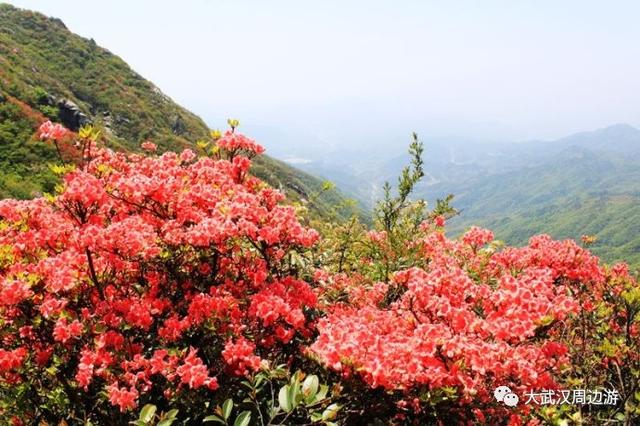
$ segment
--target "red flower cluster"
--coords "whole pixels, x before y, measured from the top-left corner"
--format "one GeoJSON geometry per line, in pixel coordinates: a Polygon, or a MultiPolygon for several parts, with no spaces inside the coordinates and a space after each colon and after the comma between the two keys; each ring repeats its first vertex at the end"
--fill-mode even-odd
{"type": "Polygon", "coordinates": [[[14,350],[9,350],[0,349],[0,373],[7,372],[16,369],[20,368],[27,354],[27,350],[22,347],[14,350]]]}
{"type": "Polygon", "coordinates": [[[133,408],[137,406],[137,399],[139,395],[138,391],[134,388],[126,389],[128,388],[121,388],[114,384],[107,386],[107,390],[109,395],[109,401],[114,405],[118,406],[121,411],[126,411],[133,408]]]}
{"type": "Polygon", "coordinates": [[[38,131],[38,135],[41,140],[51,140],[59,142],[69,135],[70,132],[63,126],[57,123],[53,124],[51,121],[46,121],[40,125],[38,131]]]}
{"type": "Polygon", "coordinates": [[[67,318],[59,318],[54,327],[53,332],[53,339],[60,342],[65,343],[72,338],[77,338],[81,336],[82,330],[82,324],[78,320],[74,320],[70,325],[66,319],[67,318]]]}
{"type": "Polygon", "coordinates": [[[225,348],[222,352],[222,355],[225,361],[231,368],[236,375],[245,375],[250,371],[256,371],[259,369],[261,361],[259,357],[254,354],[255,349],[255,345],[243,337],[239,337],[234,343],[231,339],[226,343],[225,348]]]}
{"type": "Polygon", "coordinates": [[[241,150],[256,154],[261,154],[266,150],[261,145],[257,144],[254,140],[242,135],[229,130],[225,132],[223,136],[217,141],[217,146],[228,151],[233,152],[241,150]]]}
{"type": "Polygon", "coordinates": [[[157,145],[153,143],[150,141],[145,141],[141,144],[141,148],[146,151],[149,152],[156,152],[157,150],[157,145]]]}
{"type": "Polygon", "coordinates": [[[176,372],[180,378],[182,383],[187,385],[193,389],[205,386],[212,390],[218,389],[217,380],[214,378],[210,378],[208,374],[208,368],[203,363],[201,359],[196,356],[196,350],[191,347],[188,354],[185,358],[183,364],[176,369],[176,372]]]}

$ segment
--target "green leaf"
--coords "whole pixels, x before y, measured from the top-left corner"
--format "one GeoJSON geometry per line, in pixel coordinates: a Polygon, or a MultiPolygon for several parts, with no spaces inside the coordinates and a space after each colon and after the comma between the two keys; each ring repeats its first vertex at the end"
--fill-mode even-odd
{"type": "Polygon", "coordinates": [[[156,425],[159,426],[169,426],[173,424],[173,422],[177,419],[173,418],[168,418],[161,421],[156,425]]]}
{"type": "Polygon", "coordinates": [[[334,189],[335,188],[335,184],[332,182],[327,180],[322,183],[322,191],[329,191],[334,189]]]}
{"type": "Polygon", "coordinates": [[[166,413],[165,418],[170,419],[174,419],[177,415],[179,411],[178,409],[172,409],[166,413]]]}
{"type": "Polygon", "coordinates": [[[234,426],[248,426],[250,422],[251,418],[251,412],[249,411],[244,411],[239,414],[234,423],[234,426]]]}
{"type": "Polygon", "coordinates": [[[265,376],[261,374],[260,374],[256,376],[254,380],[254,385],[256,389],[258,389],[265,379],[265,376]]]}
{"type": "Polygon", "coordinates": [[[291,404],[291,409],[293,410],[298,404],[301,400],[302,399],[302,395],[300,389],[300,385],[298,380],[297,377],[296,377],[292,384],[289,386],[288,395],[289,400],[291,404]]]}
{"type": "Polygon", "coordinates": [[[319,391],[317,393],[314,399],[314,403],[315,402],[319,401],[325,398],[328,392],[329,388],[327,385],[320,385],[319,391]]]}
{"type": "Polygon", "coordinates": [[[227,424],[227,422],[222,418],[214,414],[206,417],[203,420],[203,422],[216,422],[224,424],[227,424]]]}
{"type": "Polygon", "coordinates": [[[225,420],[229,419],[233,409],[233,400],[230,398],[225,401],[224,402],[222,406],[222,412],[225,420]]]}
{"type": "Polygon", "coordinates": [[[279,404],[283,411],[287,412],[287,413],[291,411],[293,407],[292,406],[292,402],[290,398],[290,386],[285,384],[280,390],[278,396],[278,400],[279,404]]]}
{"type": "Polygon", "coordinates": [[[537,322],[538,325],[543,326],[547,326],[553,323],[555,319],[556,318],[552,315],[548,315],[541,317],[537,322]]]}
{"type": "Polygon", "coordinates": [[[145,424],[150,422],[153,419],[156,412],[157,408],[155,405],[151,404],[146,404],[142,409],[139,416],[139,420],[140,420],[145,423],[145,424]]]}

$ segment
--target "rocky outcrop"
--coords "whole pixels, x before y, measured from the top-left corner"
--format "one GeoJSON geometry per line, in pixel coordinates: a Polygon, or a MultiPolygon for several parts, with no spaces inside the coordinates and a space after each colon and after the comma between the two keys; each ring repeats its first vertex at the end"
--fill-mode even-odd
{"type": "Polygon", "coordinates": [[[172,131],[175,135],[183,135],[186,131],[187,130],[186,126],[184,122],[180,116],[176,116],[176,117],[171,127],[172,131]]]}
{"type": "Polygon", "coordinates": [[[76,130],[83,126],[91,123],[91,121],[87,115],[83,113],[81,109],[73,102],[67,99],[60,99],[57,103],[59,110],[59,117],[62,123],[68,128],[75,131],[76,130]]]}

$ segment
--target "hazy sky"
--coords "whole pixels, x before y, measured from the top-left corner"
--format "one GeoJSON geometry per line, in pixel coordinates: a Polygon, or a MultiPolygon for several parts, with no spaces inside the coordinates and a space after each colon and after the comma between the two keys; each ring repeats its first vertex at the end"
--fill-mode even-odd
{"type": "Polygon", "coordinates": [[[166,1],[10,0],[12,4],[61,18],[72,31],[91,38],[127,61],[139,73],[156,83],[163,91],[216,126],[229,116],[257,125],[309,127],[315,131],[333,134],[360,128],[372,131],[386,127],[429,128],[433,133],[526,138],[549,138],[620,122],[640,126],[640,2],[608,0],[466,1],[301,1],[184,0],[166,1]]]}

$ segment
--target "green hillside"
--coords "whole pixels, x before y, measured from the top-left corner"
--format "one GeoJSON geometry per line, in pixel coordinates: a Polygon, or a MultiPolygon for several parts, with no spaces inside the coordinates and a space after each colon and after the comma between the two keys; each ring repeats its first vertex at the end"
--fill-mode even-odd
{"type": "MultiPolygon", "coordinates": [[[[22,10],[7,4],[0,5],[0,197],[28,198],[43,191],[51,191],[56,180],[46,164],[55,160],[54,150],[34,140],[33,136],[38,124],[47,119],[64,123],[68,127],[74,129],[87,122],[104,128],[111,146],[116,149],[137,150],[142,141],[150,139],[162,150],[178,150],[191,146],[197,139],[209,137],[209,128],[200,118],[175,103],[150,82],[141,77],[122,60],[94,42],[71,33],[59,19],[47,17],[39,13],[22,10]]],[[[292,200],[310,199],[322,191],[322,181],[269,157],[262,157],[255,161],[254,173],[274,186],[282,188],[292,200]]],[[[313,207],[317,213],[326,214],[331,206],[345,200],[336,190],[330,190],[314,201],[313,207]]]]}
{"type": "Polygon", "coordinates": [[[456,206],[462,209],[462,214],[452,222],[452,233],[458,233],[474,223],[493,229],[498,238],[513,244],[525,244],[530,236],[539,233],[547,233],[556,238],[570,238],[579,240],[582,235],[595,235],[598,239],[592,248],[596,253],[609,262],[625,260],[636,267],[640,267],[640,169],[637,158],[609,149],[608,153],[589,149],[581,145],[566,148],[546,163],[512,172],[488,176],[452,189],[457,195],[456,206]]]}

